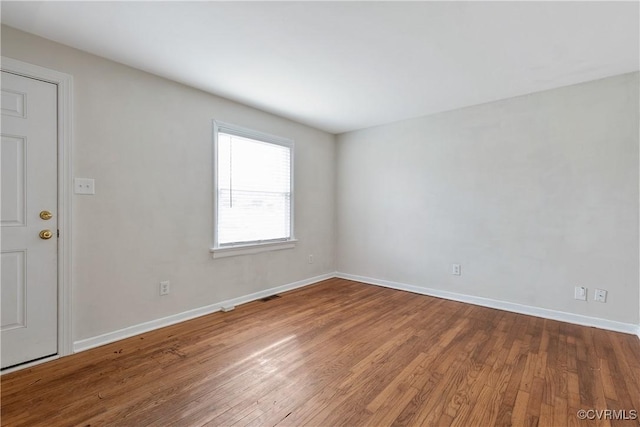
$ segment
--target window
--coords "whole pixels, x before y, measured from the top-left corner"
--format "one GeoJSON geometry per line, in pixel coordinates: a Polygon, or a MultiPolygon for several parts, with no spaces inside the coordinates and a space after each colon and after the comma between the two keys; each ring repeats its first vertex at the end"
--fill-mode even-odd
{"type": "Polygon", "coordinates": [[[294,246],[293,229],[293,141],[228,124],[214,121],[214,246],[212,250],[215,258],[270,250],[290,248],[294,246]]]}

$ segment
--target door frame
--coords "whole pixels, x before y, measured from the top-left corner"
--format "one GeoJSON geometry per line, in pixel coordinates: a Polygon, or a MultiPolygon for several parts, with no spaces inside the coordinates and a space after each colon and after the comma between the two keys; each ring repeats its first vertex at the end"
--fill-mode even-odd
{"type": "Polygon", "coordinates": [[[58,224],[59,236],[57,241],[58,257],[58,270],[57,279],[58,299],[57,303],[58,321],[58,341],[57,346],[58,354],[50,357],[41,359],[4,370],[2,374],[21,369],[61,357],[73,353],[72,299],[72,178],[73,90],[73,79],[71,75],[3,56],[0,60],[0,69],[10,73],[51,83],[57,85],[57,132],[58,216],[58,224]]]}

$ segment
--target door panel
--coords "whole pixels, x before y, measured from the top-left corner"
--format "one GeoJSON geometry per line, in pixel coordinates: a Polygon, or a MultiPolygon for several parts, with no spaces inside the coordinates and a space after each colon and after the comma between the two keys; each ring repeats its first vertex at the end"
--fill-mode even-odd
{"type": "Polygon", "coordinates": [[[2,184],[1,188],[2,200],[0,221],[2,226],[26,226],[26,168],[25,145],[25,139],[19,137],[2,135],[1,140],[1,150],[2,184]]]}
{"type": "Polygon", "coordinates": [[[0,211],[1,241],[1,364],[2,368],[57,354],[57,138],[57,87],[50,83],[2,72],[1,110],[2,118],[0,151],[1,173],[1,207],[0,211]],[[44,210],[51,212],[53,217],[47,220],[40,218],[40,212],[44,210]],[[40,236],[42,230],[51,230],[51,238],[45,239],[40,236]]]}
{"type": "Polygon", "coordinates": [[[14,252],[3,252],[0,256],[1,260],[2,278],[3,280],[1,294],[2,301],[1,324],[1,331],[18,328],[26,327],[26,301],[25,297],[26,291],[26,251],[16,251],[14,252]]]}
{"type": "Polygon", "coordinates": [[[25,102],[26,98],[26,94],[10,90],[3,87],[1,93],[2,95],[1,100],[1,110],[3,115],[19,117],[26,118],[25,102]]]}

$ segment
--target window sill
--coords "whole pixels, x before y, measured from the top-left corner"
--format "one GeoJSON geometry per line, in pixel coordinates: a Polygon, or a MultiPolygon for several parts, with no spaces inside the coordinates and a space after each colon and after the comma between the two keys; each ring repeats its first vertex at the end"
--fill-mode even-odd
{"type": "Polygon", "coordinates": [[[210,251],[214,259],[229,257],[259,253],[264,252],[295,248],[297,240],[293,239],[287,241],[253,244],[233,246],[218,248],[210,248],[210,251]]]}

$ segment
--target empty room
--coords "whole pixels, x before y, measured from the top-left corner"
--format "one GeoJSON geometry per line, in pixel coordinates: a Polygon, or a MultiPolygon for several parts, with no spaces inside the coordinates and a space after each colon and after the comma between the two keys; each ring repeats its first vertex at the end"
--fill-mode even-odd
{"type": "Polygon", "coordinates": [[[1,426],[640,426],[640,2],[598,2],[434,2],[1,1],[1,250],[1,426]]]}

